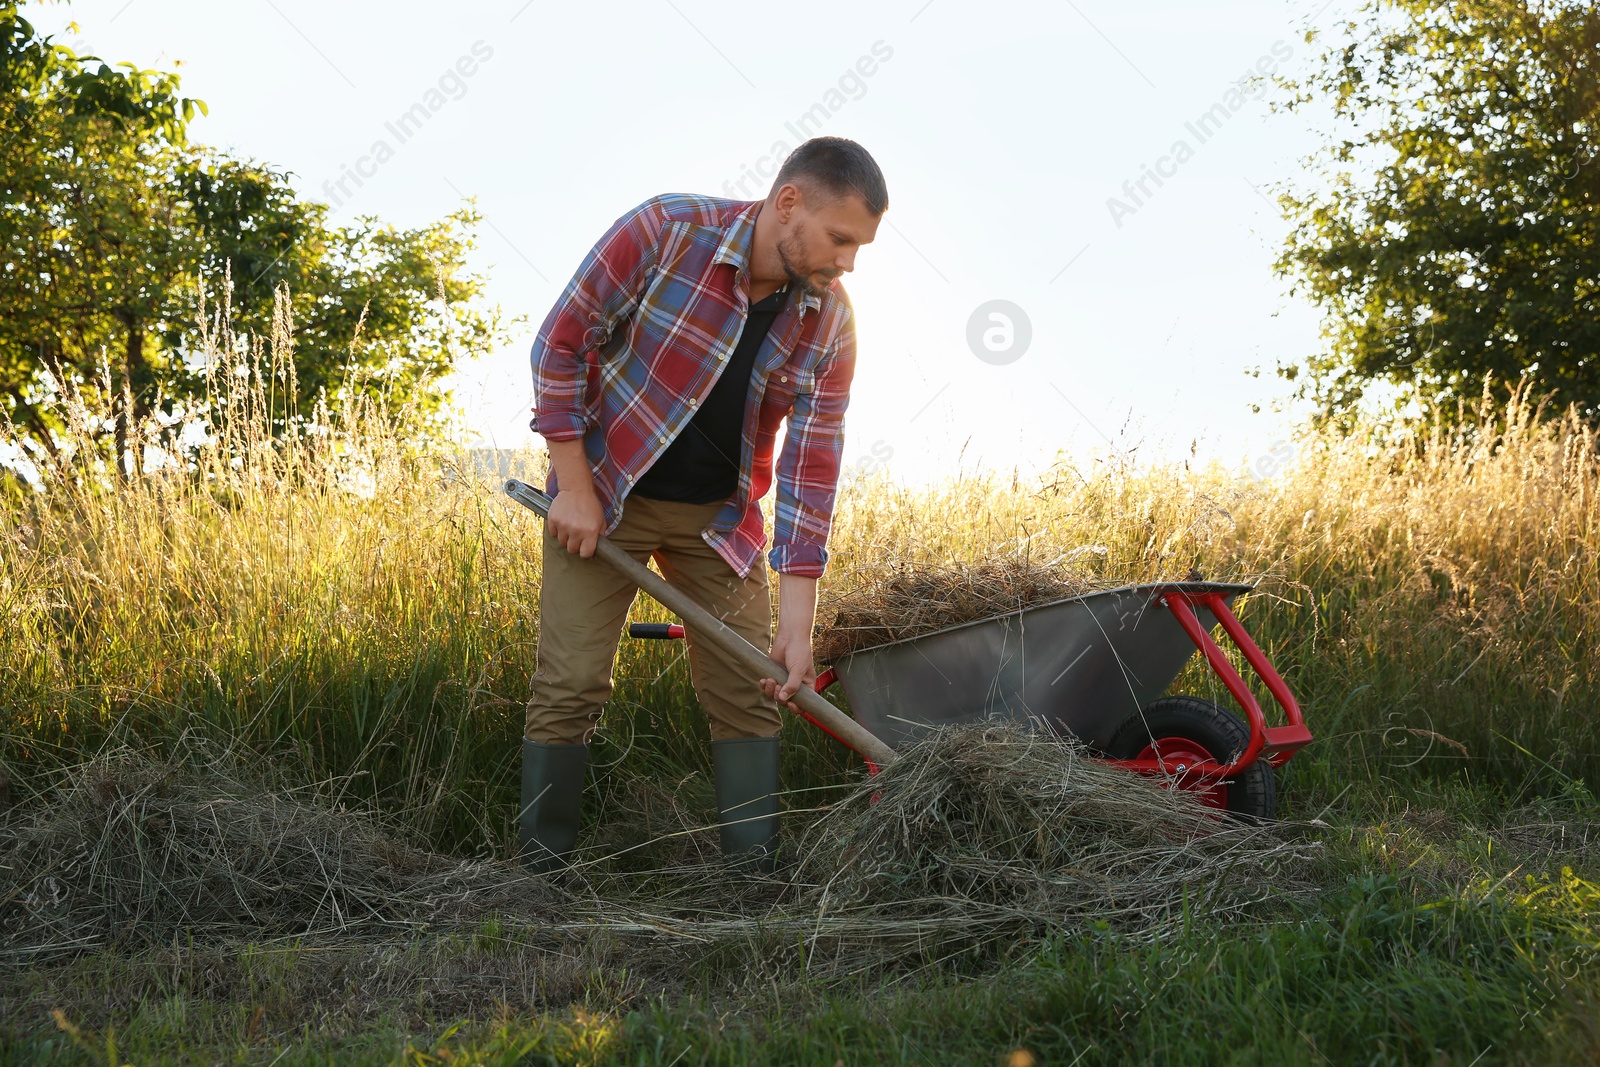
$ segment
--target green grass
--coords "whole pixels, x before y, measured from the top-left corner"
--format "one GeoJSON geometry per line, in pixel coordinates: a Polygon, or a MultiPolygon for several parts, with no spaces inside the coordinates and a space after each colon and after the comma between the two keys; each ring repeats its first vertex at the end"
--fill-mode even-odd
{"type": "MultiPolygon", "coordinates": [[[[1042,559],[1073,551],[1103,576],[1137,581],[1187,572],[1261,580],[1241,616],[1295,689],[1317,738],[1281,775],[1282,814],[1329,823],[1324,898],[1235,925],[1198,920],[1146,937],[1103,931],[1052,934],[996,953],[837,987],[708,955],[677,975],[640,973],[624,952],[533,961],[516,949],[517,931],[487,931],[473,944],[421,936],[393,947],[180,945],[138,955],[105,950],[1,980],[0,1053],[15,1063],[997,1063],[1024,1047],[1042,1063],[1588,1063],[1597,1057],[1595,795],[1600,789],[1600,452],[1593,429],[1572,418],[1542,420],[1519,402],[1486,407],[1464,426],[1368,427],[1347,438],[1308,438],[1286,477],[1258,484],[1221,469],[1091,467],[1065,458],[1038,483],[982,476],[923,491],[871,479],[844,487],[829,582],[885,559],[972,559],[1023,548],[1042,559]],[[540,969],[540,992],[502,1011],[488,979],[516,966],[540,969]],[[406,979],[405,954],[448,961],[452,990],[406,979]]],[[[113,740],[159,747],[189,731],[243,745],[298,779],[347,778],[348,794],[441,849],[464,855],[505,855],[511,836],[521,718],[536,646],[538,539],[533,517],[381,429],[380,413],[345,413],[291,450],[251,425],[242,399],[230,448],[197,454],[192,471],[115,488],[88,463],[46,497],[19,497],[0,510],[0,771],[14,796],[113,740]]],[[[632,783],[652,781],[709,815],[708,751],[679,645],[625,642],[595,752],[587,835],[638,834],[632,783]]],[[[852,779],[857,764],[815,730],[787,725],[784,783],[814,799],[852,779]]],[[[1192,667],[1176,688],[1217,696],[1214,680],[1192,667]]]]}
{"type": "Polygon", "coordinates": [[[256,996],[218,1009],[204,995],[205,970],[197,967],[150,999],[119,1033],[63,1033],[11,1045],[11,1062],[108,1063],[107,1042],[115,1040],[119,1061],[192,1063],[771,1064],[995,1064],[1022,1048],[1044,1063],[1585,1063],[1600,1051],[1594,915],[1600,888],[1569,875],[1518,879],[1510,889],[1481,886],[1450,898],[1419,897],[1403,878],[1367,873],[1351,876],[1307,914],[1271,924],[1228,928],[1186,922],[1153,940],[1093,931],[1032,946],[985,977],[962,981],[934,978],[914,986],[817,989],[786,975],[730,1004],[713,994],[689,989],[622,1007],[607,1003],[600,976],[581,1004],[537,1016],[485,1013],[481,1022],[419,1036],[401,1004],[349,1037],[275,1031],[273,994],[298,966],[290,954],[271,975],[258,960],[241,965],[256,996]]]}
{"type": "Polygon", "coordinates": [[[1574,783],[1532,799],[1469,783],[1458,769],[1360,781],[1337,793],[1337,810],[1304,807],[1313,777],[1331,772],[1312,759],[1285,777],[1291,815],[1333,824],[1289,830],[1324,841],[1316,897],[1274,904],[1252,921],[1228,923],[1192,918],[1149,932],[1054,932],[942,964],[825,983],[761,962],[784,954],[711,948],[665,973],[620,945],[576,945],[569,959],[529,951],[523,931],[490,917],[471,935],[405,937],[389,945],[281,944],[251,948],[180,944],[130,955],[101,951],[35,974],[0,981],[0,998],[29,1005],[0,1032],[0,1062],[78,1065],[120,1063],[332,1064],[946,1064],[1001,1063],[1021,1048],[1043,1063],[1591,1063],[1600,1051],[1600,806],[1574,783]],[[513,1009],[498,999],[521,981],[537,987],[513,1009]],[[47,1018],[50,1006],[65,1007],[67,1030],[47,1018]]]}

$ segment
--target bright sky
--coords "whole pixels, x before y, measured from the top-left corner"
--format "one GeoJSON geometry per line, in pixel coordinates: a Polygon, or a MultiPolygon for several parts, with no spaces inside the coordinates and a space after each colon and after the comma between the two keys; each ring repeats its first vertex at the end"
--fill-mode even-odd
{"type": "Polygon", "coordinates": [[[355,3],[319,0],[80,0],[25,9],[38,28],[108,60],[180,69],[185,93],[211,105],[193,136],[293,171],[302,193],[335,204],[335,219],[370,213],[403,226],[432,221],[473,196],[486,217],[475,264],[490,276],[490,299],[528,320],[510,347],[465,366],[455,389],[482,441],[509,448],[529,442],[527,352],[533,333],[588,248],[623,211],[660,191],[763,197],[777,153],[818,132],[854,137],[872,152],[887,175],[892,207],[846,283],[857,310],[860,359],[848,427],[848,460],[918,482],[963,467],[1038,468],[1064,449],[1081,460],[1140,445],[1138,455],[1188,453],[1245,463],[1270,455],[1287,422],[1266,407],[1287,390],[1270,369],[1318,347],[1317,316],[1270,271],[1286,230],[1268,186],[1297,177],[1313,138],[1300,119],[1269,112],[1270,90],[1247,98],[1234,84],[1253,69],[1297,70],[1311,54],[1303,28],[1329,25],[1344,4],[1250,0],[1221,3],[1091,0],[889,0],[825,6],[676,0],[355,3]]]}

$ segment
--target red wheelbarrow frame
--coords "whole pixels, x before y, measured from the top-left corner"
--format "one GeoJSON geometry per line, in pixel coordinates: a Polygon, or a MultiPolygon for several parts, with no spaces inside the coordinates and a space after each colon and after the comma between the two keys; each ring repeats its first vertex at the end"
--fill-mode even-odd
{"type": "MultiPolygon", "coordinates": [[[[1275,767],[1283,764],[1313,739],[1296,701],[1285,682],[1230,609],[1225,594],[1214,592],[1197,593],[1176,587],[1156,589],[1156,602],[1169,610],[1246,715],[1251,737],[1242,754],[1226,765],[1207,759],[1179,765],[1160,759],[1104,760],[1109,764],[1135,772],[1167,778],[1183,788],[1203,790],[1250,767],[1260,758],[1275,767]],[[1251,688],[1195,614],[1195,608],[1208,609],[1283,712],[1287,724],[1269,728],[1262,707],[1251,688]]],[[[629,635],[644,638],[682,638],[686,632],[682,624],[632,624],[629,635]]],[[[877,775],[879,766],[805,711],[794,709],[797,715],[863,757],[870,775],[877,775]]],[[[831,667],[818,674],[813,687],[820,694],[838,680],[835,670],[831,667]]]]}
{"type": "Polygon", "coordinates": [[[1196,593],[1178,588],[1158,589],[1156,601],[1168,609],[1202,654],[1211,669],[1245,713],[1250,731],[1250,741],[1234,761],[1223,765],[1207,759],[1184,765],[1173,765],[1161,759],[1107,760],[1110,764],[1141,773],[1177,778],[1182,787],[1203,790],[1220,780],[1234,776],[1263,758],[1277,768],[1313,739],[1297,702],[1284,681],[1232,612],[1223,593],[1196,593]],[[1207,608],[1284,713],[1286,725],[1269,728],[1262,708],[1253,691],[1194,612],[1196,607],[1207,608]]]}

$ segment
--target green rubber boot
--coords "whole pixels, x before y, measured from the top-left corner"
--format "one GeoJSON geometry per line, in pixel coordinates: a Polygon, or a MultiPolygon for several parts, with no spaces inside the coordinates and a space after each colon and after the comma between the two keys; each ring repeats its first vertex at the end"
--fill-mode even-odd
{"type": "Polygon", "coordinates": [[[720,833],[723,855],[729,858],[751,861],[758,872],[770,874],[775,869],[779,830],[779,737],[718,740],[711,742],[716,800],[721,817],[720,833]]]}
{"type": "Polygon", "coordinates": [[[522,746],[521,808],[519,814],[519,860],[532,872],[541,873],[564,868],[578,836],[588,751],[585,744],[544,744],[524,739],[522,746]]]}

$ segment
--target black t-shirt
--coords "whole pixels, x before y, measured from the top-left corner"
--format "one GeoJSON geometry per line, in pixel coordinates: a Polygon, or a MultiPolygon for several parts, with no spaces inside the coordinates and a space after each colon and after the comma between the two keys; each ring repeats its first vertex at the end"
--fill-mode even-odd
{"type": "Polygon", "coordinates": [[[722,501],[732,497],[737,489],[745,409],[758,351],[788,296],[787,286],[750,306],[746,323],[728,363],[690,422],[634,485],[632,492],[644,498],[698,504],[722,501]]]}

